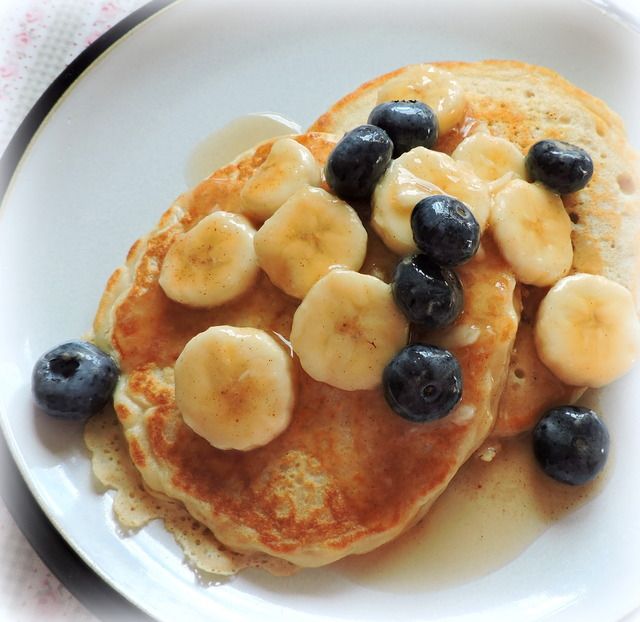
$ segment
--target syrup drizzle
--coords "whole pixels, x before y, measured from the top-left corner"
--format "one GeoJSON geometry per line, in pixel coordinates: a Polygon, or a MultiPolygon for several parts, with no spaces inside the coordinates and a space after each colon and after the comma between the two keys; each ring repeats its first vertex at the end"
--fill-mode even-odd
{"type": "MultiPolygon", "coordinates": [[[[525,550],[556,521],[585,504],[603,488],[611,470],[611,455],[607,468],[591,484],[577,487],[563,485],[546,476],[536,463],[532,451],[530,434],[490,444],[496,455],[490,463],[474,455],[467,461],[421,522],[392,542],[368,554],[351,556],[332,565],[333,570],[346,579],[372,589],[396,593],[433,591],[465,583],[495,571],[512,561],[525,550]]],[[[213,133],[196,145],[189,157],[184,172],[185,181],[191,187],[211,173],[262,141],[279,136],[302,132],[298,124],[273,113],[257,113],[239,117],[213,133]]]]}
{"type": "Polygon", "coordinates": [[[573,487],[561,484],[546,476],[536,463],[531,446],[531,435],[526,435],[496,443],[497,453],[492,462],[486,462],[475,456],[469,459],[421,522],[395,541],[363,556],[353,556],[337,563],[336,570],[351,581],[369,588],[396,593],[409,593],[417,591],[433,591],[465,583],[491,573],[512,561],[524,551],[557,520],[580,507],[599,492],[607,478],[608,468],[587,486],[573,487]]]}
{"type": "Polygon", "coordinates": [[[300,125],[279,115],[272,113],[254,113],[236,118],[221,128],[215,131],[196,145],[188,158],[184,171],[184,178],[188,187],[193,187],[212,172],[230,162],[241,154],[259,143],[268,139],[289,134],[297,134],[301,132],[300,125]]]}

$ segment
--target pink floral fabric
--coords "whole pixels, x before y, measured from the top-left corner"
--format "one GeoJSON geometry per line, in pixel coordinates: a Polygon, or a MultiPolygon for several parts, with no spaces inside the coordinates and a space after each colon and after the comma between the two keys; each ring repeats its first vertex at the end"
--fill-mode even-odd
{"type": "Polygon", "coordinates": [[[11,137],[36,100],[61,71],[86,47],[126,15],[145,4],[145,0],[3,0],[0,4],[0,153],[4,151],[11,137]]]}
{"type": "MultiPolygon", "coordinates": [[[[4,151],[14,132],[38,98],[49,85],[80,52],[121,19],[144,4],[147,0],[0,0],[0,154],[4,151]]],[[[81,605],[49,571],[25,539],[0,499],[0,620],[15,622],[33,622],[40,619],[49,622],[97,622],[96,618],[81,605]]]]}
{"type": "Polygon", "coordinates": [[[96,618],[82,606],[50,572],[24,538],[0,499],[0,548],[2,552],[0,558],[0,619],[15,622],[33,622],[37,620],[46,620],[50,622],[97,622],[96,618]]]}

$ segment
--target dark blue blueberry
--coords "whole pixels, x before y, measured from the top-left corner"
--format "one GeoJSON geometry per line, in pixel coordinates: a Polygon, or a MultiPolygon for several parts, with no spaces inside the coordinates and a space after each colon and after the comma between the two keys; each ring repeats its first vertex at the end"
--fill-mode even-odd
{"type": "Polygon", "coordinates": [[[572,193],[585,187],[593,175],[593,161],[587,152],[581,148],[568,143],[556,140],[543,140],[534,144],[529,150],[525,159],[525,165],[529,178],[534,181],[540,181],[550,189],[560,194],[572,193]]]}
{"type": "Polygon", "coordinates": [[[533,446],[535,457],[547,475],[560,482],[572,485],[580,485],[589,482],[601,471],[607,459],[609,446],[609,434],[607,428],[594,411],[587,408],[575,406],[558,406],[547,411],[535,427],[533,433],[533,446]]]}
{"type": "Polygon", "coordinates": [[[380,127],[388,134],[394,145],[393,156],[395,158],[412,149],[419,146],[430,148],[434,146],[438,139],[439,129],[437,118],[433,110],[424,103],[413,100],[406,101],[394,101],[381,103],[373,109],[368,118],[368,123],[380,127]]]}
{"type": "Polygon", "coordinates": [[[61,345],[42,355],[35,364],[32,375],[32,390],[36,404],[49,415],[54,417],[75,420],[85,419],[101,410],[111,398],[119,373],[118,367],[112,358],[89,342],[70,342],[61,345]]]}
{"type": "Polygon", "coordinates": [[[378,127],[371,125],[361,125],[347,133],[337,144],[329,156],[325,169],[325,174],[328,184],[338,196],[344,199],[366,199],[370,197],[378,180],[387,168],[392,156],[393,144],[385,131],[378,127]]]}
{"type": "Polygon", "coordinates": [[[451,411],[462,397],[462,376],[460,366],[456,358],[448,351],[430,345],[414,344],[404,347],[386,367],[383,373],[383,385],[385,398],[390,407],[399,415],[413,422],[423,422],[441,419],[451,411]]]}
{"type": "Polygon", "coordinates": [[[435,263],[441,266],[452,267],[465,263],[473,257],[478,248],[480,240],[480,227],[472,212],[464,203],[453,197],[446,195],[433,195],[419,201],[416,205],[411,216],[411,224],[414,240],[419,250],[426,255],[435,263]]]}
{"type": "Polygon", "coordinates": [[[396,303],[410,322],[422,325],[429,329],[437,329],[451,324],[461,313],[463,306],[463,290],[460,281],[455,272],[450,269],[437,266],[425,254],[418,254],[404,258],[397,266],[392,285],[392,290],[396,303]]]}

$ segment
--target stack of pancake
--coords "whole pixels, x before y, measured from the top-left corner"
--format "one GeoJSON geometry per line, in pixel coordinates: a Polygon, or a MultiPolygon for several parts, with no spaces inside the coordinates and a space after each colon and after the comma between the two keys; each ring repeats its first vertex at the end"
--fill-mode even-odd
{"type": "MultiPolygon", "coordinates": [[[[434,334],[413,333],[413,337],[448,347],[460,361],[464,382],[463,399],[448,417],[430,424],[411,423],[396,416],[387,406],[380,387],[364,391],[345,391],[310,378],[294,358],[297,392],[291,425],[267,445],[248,451],[218,450],[186,425],[176,405],[173,366],[188,340],[213,325],[254,326],[288,339],[298,301],[284,293],[262,272],[253,288],[241,297],[209,309],[194,309],[169,299],[158,282],[163,259],[174,241],[213,211],[241,213],[241,188],[268,156],[274,141],[265,141],[210,176],[174,202],[151,232],[138,240],[108,282],[94,324],[94,341],[118,360],[122,374],[114,398],[115,414],[105,413],[87,423],[86,436],[96,475],[105,485],[118,489],[114,512],[125,526],[136,527],[157,516],[163,519],[196,567],[227,575],[247,566],[261,566],[278,575],[302,567],[320,566],[352,554],[365,553],[393,539],[421,519],[467,459],[490,438],[501,438],[527,432],[548,406],[576,401],[584,389],[563,384],[539,361],[533,341],[532,320],[545,289],[520,285],[488,233],[484,233],[481,252],[458,270],[465,292],[464,312],[452,327],[434,334]],[[461,327],[480,327],[472,339],[465,339],[461,327]]],[[[464,119],[442,135],[435,149],[449,153],[467,136],[479,130],[510,140],[524,153],[536,141],[551,137],[581,146],[593,156],[595,173],[587,188],[562,198],[572,221],[573,271],[601,274],[626,286],[637,300],[640,238],[640,177],[638,156],[628,145],[621,120],[599,100],[572,85],[550,70],[515,62],[487,61],[474,63],[435,63],[452,74],[466,95],[464,119]]],[[[338,102],[303,134],[295,137],[323,167],[336,142],[348,130],[365,122],[381,87],[412,68],[404,68],[368,82],[338,102]]],[[[399,257],[386,248],[365,220],[369,241],[362,271],[388,280],[399,257]]]]}

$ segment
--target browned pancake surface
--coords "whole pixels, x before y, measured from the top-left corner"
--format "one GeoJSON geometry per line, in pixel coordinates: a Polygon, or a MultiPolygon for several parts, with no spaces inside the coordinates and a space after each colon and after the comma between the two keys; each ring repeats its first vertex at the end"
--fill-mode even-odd
{"type": "MultiPolygon", "coordinates": [[[[175,236],[215,209],[238,211],[241,185],[268,154],[271,142],[217,172],[189,193],[182,196],[163,217],[156,230],[133,246],[127,265],[114,273],[101,305],[94,328],[99,342],[119,356],[123,373],[114,402],[134,461],[148,487],[183,503],[191,515],[209,527],[223,543],[239,551],[260,551],[303,565],[322,565],[348,554],[368,551],[396,536],[425,512],[468,456],[480,445],[494,425],[498,398],[502,388],[518,319],[514,306],[515,279],[488,237],[483,243],[483,251],[460,271],[466,295],[464,312],[458,323],[472,323],[483,328],[475,343],[453,349],[463,368],[464,400],[449,417],[432,424],[411,424],[390,411],[380,390],[347,392],[313,380],[297,365],[297,400],[290,428],[266,446],[247,452],[217,450],[185,425],[175,405],[172,365],[189,338],[212,325],[255,326],[288,338],[297,301],[283,294],[263,274],[254,288],[238,300],[210,310],[194,310],[170,301],[157,283],[162,260],[175,236]]],[[[386,274],[397,259],[372,238],[365,268],[379,276],[386,274]]],[[[298,137],[322,164],[336,141],[331,136],[309,134],[298,137]]]]}
{"type": "MultiPolygon", "coordinates": [[[[547,138],[563,140],[585,148],[594,160],[594,175],[587,187],[579,192],[564,196],[563,200],[573,223],[572,238],[574,249],[573,271],[601,274],[618,282],[630,289],[638,302],[640,281],[640,167],[638,155],[628,143],[622,121],[605,103],[575,86],[550,69],[514,61],[488,60],[480,62],[439,62],[431,64],[451,72],[463,88],[468,100],[467,117],[461,125],[439,139],[437,149],[450,153],[466,135],[484,126],[491,134],[511,140],[525,153],[534,142],[547,138]]],[[[519,329],[495,432],[496,436],[510,436],[532,428],[547,407],[574,401],[584,389],[565,385],[554,377],[539,360],[532,339],[533,320],[541,294],[528,287],[523,323],[519,329]]],[[[401,68],[365,83],[337,102],[311,126],[311,130],[340,134],[365,121],[376,102],[378,89],[390,79],[403,73],[406,68],[401,68]]]]}

